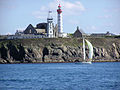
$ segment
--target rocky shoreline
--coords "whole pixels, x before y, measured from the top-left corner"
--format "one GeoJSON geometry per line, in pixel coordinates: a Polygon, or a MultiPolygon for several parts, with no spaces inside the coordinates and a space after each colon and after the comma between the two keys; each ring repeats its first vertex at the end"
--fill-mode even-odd
{"type": "MultiPolygon", "coordinates": [[[[52,39],[46,38],[45,39],[41,38],[42,39],[29,39],[11,40],[1,40],[0,43],[0,62],[1,64],[12,63],[65,63],[74,62],[78,62],[82,61],[82,55],[83,57],[82,50],[82,39],[78,38],[56,38],[52,39]]],[[[88,38],[88,40],[92,43],[94,47],[94,51],[93,62],[116,62],[120,61],[120,39],[112,38],[88,38]]],[[[86,55],[88,58],[88,47],[86,47],[86,55]]]]}
{"type": "MultiPolygon", "coordinates": [[[[78,62],[19,62],[21,61],[17,62],[7,62],[1,61],[0,64],[38,64],[51,63],[80,63],[78,62]]],[[[120,62],[120,58],[119,60],[100,60],[92,61],[92,63],[96,63],[109,62],[120,62]]]]}

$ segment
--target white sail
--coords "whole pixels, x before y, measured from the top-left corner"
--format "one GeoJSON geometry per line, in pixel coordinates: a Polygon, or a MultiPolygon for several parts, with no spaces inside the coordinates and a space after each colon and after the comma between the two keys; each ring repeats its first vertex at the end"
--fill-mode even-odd
{"type": "Polygon", "coordinates": [[[93,47],[91,43],[87,40],[85,38],[85,40],[87,43],[89,50],[89,59],[91,59],[92,61],[93,53],[93,47]]]}
{"type": "Polygon", "coordinates": [[[83,60],[85,61],[86,54],[85,53],[85,39],[83,37],[83,60]]]}

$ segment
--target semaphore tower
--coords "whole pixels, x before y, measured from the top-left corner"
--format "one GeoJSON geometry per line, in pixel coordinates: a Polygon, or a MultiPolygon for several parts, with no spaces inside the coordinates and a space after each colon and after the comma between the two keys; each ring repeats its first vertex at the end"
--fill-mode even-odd
{"type": "Polygon", "coordinates": [[[47,37],[51,38],[55,37],[53,35],[53,19],[51,13],[52,15],[52,11],[50,11],[48,12],[47,25],[47,37]]]}

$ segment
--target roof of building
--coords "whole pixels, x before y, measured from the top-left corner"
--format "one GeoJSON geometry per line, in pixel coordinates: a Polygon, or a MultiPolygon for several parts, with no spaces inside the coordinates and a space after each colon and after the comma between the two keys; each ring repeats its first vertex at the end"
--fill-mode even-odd
{"type": "Polygon", "coordinates": [[[35,31],[35,29],[30,23],[27,28],[26,27],[25,31],[30,29],[35,31]]]}
{"type": "Polygon", "coordinates": [[[115,34],[107,32],[108,33],[92,33],[91,36],[114,36],[115,34]]]}
{"type": "Polygon", "coordinates": [[[78,33],[85,34],[85,32],[81,29],[79,29],[78,25],[77,27],[77,31],[76,29],[75,33],[78,32],[78,33]]]}
{"type": "Polygon", "coordinates": [[[76,37],[82,37],[82,35],[86,35],[81,28],[80,30],[78,26],[77,29],[74,33],[73,36],[76,37]]]}
{"type": "Polygon", "coordinates": [[[40,23],[36,25],[36,29],[46,29],[47,27],[47,23],[40,23]]]}

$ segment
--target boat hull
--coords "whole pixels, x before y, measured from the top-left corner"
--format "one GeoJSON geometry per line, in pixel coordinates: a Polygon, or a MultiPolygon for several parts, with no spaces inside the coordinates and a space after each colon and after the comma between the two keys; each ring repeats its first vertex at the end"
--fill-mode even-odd
{"type": "Polygon", "coordinates": [[[83,61],[82,63],[85,64],[92,64],[92,62],[90,61],[86,61],[88,62],[83,61]]]}
{"type": "Polygon", "coordinates": [[[92,62],[90,61],[86,61],[88,62],[84,61],[82,62],[77,62],[74,64],[92,64],[92,62]]]}

